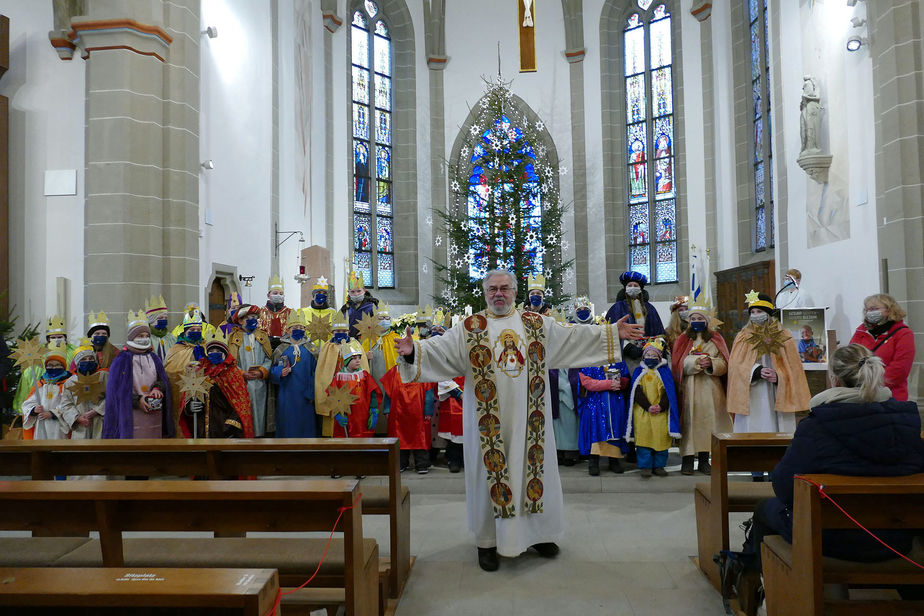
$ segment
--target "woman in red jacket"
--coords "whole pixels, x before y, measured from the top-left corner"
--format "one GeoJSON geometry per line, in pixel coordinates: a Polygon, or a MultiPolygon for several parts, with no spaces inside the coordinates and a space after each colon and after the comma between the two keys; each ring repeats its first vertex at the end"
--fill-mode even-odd
{"type": "Polygon", "coordinates": [[[884,385],[890,389],[894,398],[901,401],[908,401],[908,379],[915,356],[914,336],[912,331],[902,320],[907,313],[900,307],[894,298],[886,294],[875,294],[864,299],[864,322],[857,328],[849,343],[861,344],[869,349],[885,363],[884,385]]]}

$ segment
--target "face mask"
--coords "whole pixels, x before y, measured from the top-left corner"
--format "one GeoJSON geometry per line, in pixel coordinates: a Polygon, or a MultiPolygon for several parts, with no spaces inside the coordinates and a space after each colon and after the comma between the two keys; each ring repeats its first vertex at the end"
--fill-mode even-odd
{"type": "Polygon", "coordinates": [[[332,342],[337,343],[341,343],[347,341],[349,337],[348,333],[338,332],[339,333],[334,333],[332,338],[332,342]]]}
{"type": "Polygon", "coordinates": [[[152,345],[150,338],[137,338],[137,339],[129,341],[125,344],[135,349],[142,350],[150,349],[152,345]]]}
{"type": "Polygon", "coordinates": [[[253,332],[257,328],[258,320],[255,318],[248,318],[245,322],[245,330],[249,332],[253,332]]]}
{"type": "Polygon", "coordinates": [[[64,337],[50,337],[47,339],[49,343],[64,344],[66,344],[66,338],[64,337]]]}
{"type": "Polygon", "coordinates": [[[190,331],[185,333],[185,337],[189,340],[195,343],[202,339],[202,335],[201,331],[190,331]]]}
{"type": "Polygon", "coordinates": [[[866,321],[872,324],[876,324],[880,323],[883,319],[883,315],[882,311],[878,310],[871,311],[866,311],[866,321]]]}
{"type": "Polygon", "coordinates": [[[349,296],[350,301],[354,303],[358,303],[362,301],[365,296],[364,292],[363,294],[359,294],[355,295],[351,294],[349,296]]]}
{"type": "Polygon", "coordinates": [[[701,332],[705,331],[707,326],[707,322],[703,321],[698,321],[692,322],[690,324],[691,329],[696,332],[701,332]]]}
{"type": "Polygon", "coordinates": [[[689,319],[690,311],[688,310],[679,310],[679,315],[682,320],[687,320],[689,319]]]}
{"type": "Polygon", "coordinates": [[[161,330],[165,330],[167,328],[168,324],[168,320],[166,319],[160,319],[156,321],[155,325],[155,329],[161,330]]]}
{"type": "Polygon", "coordinates": [[[269,298],[271,302],[272,303],[276,305],[280,305],[284,303],[284,295],[282,294],[275,294],[270,296],[269,298]]]}
{"type": "Polygon", "coordinates": [[[762,324],[768,321],[770,315],[764,312],[761,312],[756,314],[751,314],[749,318],[750,318],[751,323],[758,324],[762,324]]]}
{"type": "Polygon", "coordinates": [[[645,358],[644,361],[645,365],[650,369],[654,369],[660,362],[660,359],[654,358],[645,358]]]}
{"type": "Polygon", "coordinates": [[[214,365],[218,365],[224,362],[226,357],[223,352],[211,352],[207,354],[208,361],[214,365]]]}
{"type": "Polygon", "coordinates": [[[630,297],[638,297],[641,293],[642,289],[638,287],[631,287],[626,289],[626,294],[630,297]]]}
{"type": "Polygon", "coordinates": [[[529,296],[530,304],[535,307],[541,306],[544,298],[540,295],[537,294],[529,296]]]}
{"type": "Polygon", "coordinates": [[[97,335],[92,337],[92,344],[96,347],[101,347],[105,345],[108,340],[108,336],[102,335],[97,335]]]}
{"type": "Polygon", "coordinates": [[[582,308],[577,310],[576,313],[577,318],[581,321],[587,321],[590,317],[591,311],[587,309],[582,308]]]}
{"type": "Polygon", "coordinates": [[[424,338],[429,337],[430,333],[430,329],[428,328],[419,328],[418,333],[418,334],[420,338],[424,338]]]}
{"type": "Polygon", "coordinates": [[[305,331],[300,329],[293,329],[291,332],[291,339],[297,341],[303,339],[305,335],[305,331]]]}
{"type": "Polygon", "coordinates": [[[315,303],[319,305],[323,305],[327,303],[327,295],[322,293],[319,293],[315,295],[314,299],[315,303]]]}
{"type": "Polygon", "coordinates": [[[89,375],[95,372],[97,369],[98,364],[95,362],[91,362],[80,362],[77,367],[78,372],[83,375],[89,375]]]}
{"type": "Polygon", "coordinates": [[[389,329],[391,328],[392,324],[391,320],[386,319],[380,321],[379,324],[382,328],[389,329]]]}
{"type": "Polygon", "coordinates": [[[59,378],[65,374],[65,368],[49,368],[45,370],[44,377],[45,380],[55,380],[59,378]]]}

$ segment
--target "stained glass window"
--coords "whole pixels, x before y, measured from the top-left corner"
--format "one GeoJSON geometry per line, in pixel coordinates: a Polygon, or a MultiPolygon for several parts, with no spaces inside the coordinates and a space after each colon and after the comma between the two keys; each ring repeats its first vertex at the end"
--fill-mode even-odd
{"type": "Polygon", "coordinates": [[[626,139],[628,204],[628,267],[643,274],[654,283],[678,281],[677,248],[678,240],[676,190],[674,180],[674,147],[672,57],[672,20],[666,4],[640,0],[636,3],[641,12],[632,14],[627,21],[624,36],[626,103],[626,139]]]}
{"type": "Polygon", "coordinates": [[[752,149],[753,155],[754,217],[753,240],[753,249],[757,252],[766,250],[774,245],[773,224],[772,150],[770,124],[769,51],[766,0],[745,0],[748,6],[751,61],[751,72],[753,111],[752,149]]]}
{"type": "Polygon", "coordinates": [[[389,28],[375,0],[365,0],[354,10],[350,32],[350,44],[352,68],[353,170],[354,195],[353,202],[353,267],[363,273],[365,284],[373,288],[391,288],[395,286],[393,229],[392,116],[392,56],[393,52],[389,28]]]}

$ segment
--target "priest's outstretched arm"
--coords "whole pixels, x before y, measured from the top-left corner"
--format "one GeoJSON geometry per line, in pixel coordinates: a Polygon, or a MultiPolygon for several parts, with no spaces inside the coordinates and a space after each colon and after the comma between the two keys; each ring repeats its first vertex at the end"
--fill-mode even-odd
{"type": "MultiPolygon", "coordinates": [[[[444,335],[421,340],[413,340],[413,350],[407,355],[399,353],[397,364],[400,375],[404,382],[438,382],[465,375],[469,366],[467,346],[464,339],[464,328],[460,326],[449,329],[444,335]]],[[[396,349],[403,339],[399,339],[396,343],[396,349]]]]}
{"type": "Polygon", "coordinates": [[[643,335],[642,326],[627,323],[627,316],[613,324],[593,325],[563,325],[548,317],[543,317],[546,340],[547,364],[550,369],[578,368],[607,365],[621,361],[620,338],[631,339],[640,339],[643,335]]]}

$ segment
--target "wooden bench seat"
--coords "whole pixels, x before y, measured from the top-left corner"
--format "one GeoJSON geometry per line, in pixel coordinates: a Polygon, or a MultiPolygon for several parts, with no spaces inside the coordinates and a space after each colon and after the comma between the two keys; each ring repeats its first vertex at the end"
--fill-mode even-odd
{"type": "MultiPolygon", "coordinates": [[[[880,562],[868,563],[857,562],[822,556],[822,565],[825,577],[825,583],[862,584],[882,584],[890,582],[895,583],[895,576],[909,574],[913,576],[918,576],[921,570],[904,559],[896,558],[880,562]]],[[[764,538],[764,542],[772,553],[774,557],[789,567],[792,567],[792,545],[779,535],[771,535],[764,538]]],[[[906,556],[917,562],[924,563],[924,542],[917,541],[914,550],[906,556]]]]}
{"type": "MultiPolygon", "coordinates": [[[[760,500],[774,496],[772,485],[768,482],[752,482],[748,476],[747,480],[735,481],[728,481],[727,498],[729,512],[742,512],[753,511],[754,504],[760,500]]],[[[696,483],[695,490],[706,498],[710,497],[712,484],[704,482],[696,483]]]]}
{"type": "Polygon", "coordinates": [[[203,613],[203,608],[226,615],[265,616],[272,607],[279,589],[276,573],[273,569],[143,569],[123,568],[87,569],[0,568],[0,604],[4,613],[23,612],[29,614],[125,614],[141,608],[174,608],[170,613],[203,613]]]}

